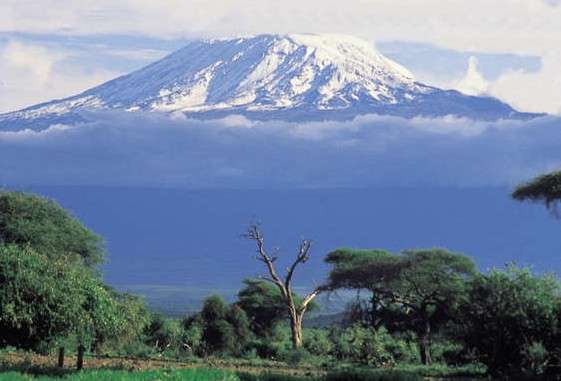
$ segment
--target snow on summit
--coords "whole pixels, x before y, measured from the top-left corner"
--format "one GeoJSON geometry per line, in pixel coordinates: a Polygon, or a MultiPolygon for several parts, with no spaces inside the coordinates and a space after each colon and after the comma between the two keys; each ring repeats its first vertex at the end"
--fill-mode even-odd
{"type": "Polygon", "coordinates": [[[207,117],[236,113],[264,119],[348,118],[358,114],[371,113],[398,115],[403,117],[453,115],[485,119],[511,118],[522,115],[497,99],[467,96],[455,91],[445,91],[416,82],[412,74],[402,66],[379,53],[371,42],[350,36],[336,35],[291,34],[287,35],[261,35],[250,37],[193,41],[183,48],[139,70],[112,80],[75,96],[38,105],[16,112],[0,115],[0,126],[36,125],[39,119],[46,123],[80,120],[78,112],[90,109],[113,109],[129,111],[182,112],[195,116],[207,117]]]}
{"type": "Polygon", "coordinates": [[[410,72],[378,53],[370,43],[353,37],[328,35],[264,35],[254,37],[193,42],[182,49],[158,62],[132,74],[108,83],[83,94],[98,99],[108,107],[120,107],[161,111],[207,111],[220,109],[243,108],[254,111],[260,111],[291,108],[314,105],[318,109],[343,109],[360,100],[387,103],[396,103],[403,90],[412,92],[418,90],[410,72]]]}

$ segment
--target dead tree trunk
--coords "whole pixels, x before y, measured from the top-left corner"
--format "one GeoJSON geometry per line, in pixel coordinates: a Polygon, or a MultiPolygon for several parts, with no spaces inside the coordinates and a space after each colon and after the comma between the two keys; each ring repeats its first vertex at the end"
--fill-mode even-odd
{"type": "Polygon", "coordinates": [[[295,269],[299,264],[307,262],[310,256],[311,241],[307,240],[303,240],[300,245],[296,258],[292,264],[287,270],[285,277],[281,279],[276,270],[274,263],[278,257],[269,255],[265,249],[264,238],[257,225],[251,225],[246,235],[247,238],[255,241],[257,245],[257,259],[264,263],[268,271],[269,277],[262,278],[275,284],[279,289],[287,307],[291,330],[291,337],[293,349],[298,349],[302,347],[303,341],[302,323],[304,315],[311,301],[322,291],[322,287],[317,288],[303,298],[302,303],[296,303],[292,289],[292,280],[295,269]]]}

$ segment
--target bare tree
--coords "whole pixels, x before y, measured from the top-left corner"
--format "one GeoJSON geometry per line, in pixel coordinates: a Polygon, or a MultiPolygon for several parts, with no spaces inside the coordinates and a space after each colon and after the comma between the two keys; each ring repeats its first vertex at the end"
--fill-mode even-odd
{"type": "Polygon", "coordinates": [[[295,260],[287,269],[284,279],[279,276],[275,267],[276,255],[271,256],[267,253],[264,242],[264,237],[257,224],[251,224],[245,236],[245,237],[256,242],[257,248],[257,259],[261,261],[265,264],[270,277],[263,277],[263,279],[271,282],[278,287],[285,302],[290,322],[292,344],[294,349],[299,349],[302,345],[302,327],[303,317],[311,301],[323,290],[322,286],[316,288],[302,299],[299,303],[295,300],[295,296],[292,289],[292,279],[295,271],[298,265],[307,262],[310,257],[310,251],[312,243],[310,240],[302,240],[299,246],[298,252],[295,260]]]}

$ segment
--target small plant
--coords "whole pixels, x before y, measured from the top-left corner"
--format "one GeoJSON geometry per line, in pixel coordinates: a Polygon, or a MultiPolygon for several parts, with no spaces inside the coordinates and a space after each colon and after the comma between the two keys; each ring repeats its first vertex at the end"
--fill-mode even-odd
{"type": "Polygon", "coordinates": [[[549,362],[549,354],[547,350],[542,343],[538,342],[532,342],[523,352],[523,354],[527,364],[528,369],[532,374],[536,375],[540,375],[544,374],[549,362]]]}

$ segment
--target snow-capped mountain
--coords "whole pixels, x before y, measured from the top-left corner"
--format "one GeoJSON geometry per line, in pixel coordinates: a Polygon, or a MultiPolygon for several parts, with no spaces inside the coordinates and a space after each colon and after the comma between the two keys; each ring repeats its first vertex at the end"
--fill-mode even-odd
{"type": "Polygon", "coordinates": [[[468,96],[455,91],[443,90],[416,82],[413,76],[408,70],[379,53],[371,43],[354,37],[334,35],[260,35],[255,37],[196,41],[158,61],[130,74],[112,80],[75,96],[30,107],[20,111],[0,115],[0,127],[10,128],[33,127],[83,120],[81,111],[95,109],[115,109],[128,111],[181,112],[200,118],[216,117],[234,113],[260,119],[339,119],[367,113],[396,115],[405,117],[454,115],[479,119],[525,118],[533,115],[517,112],[507,105],[493,98],[468,96]]]}

